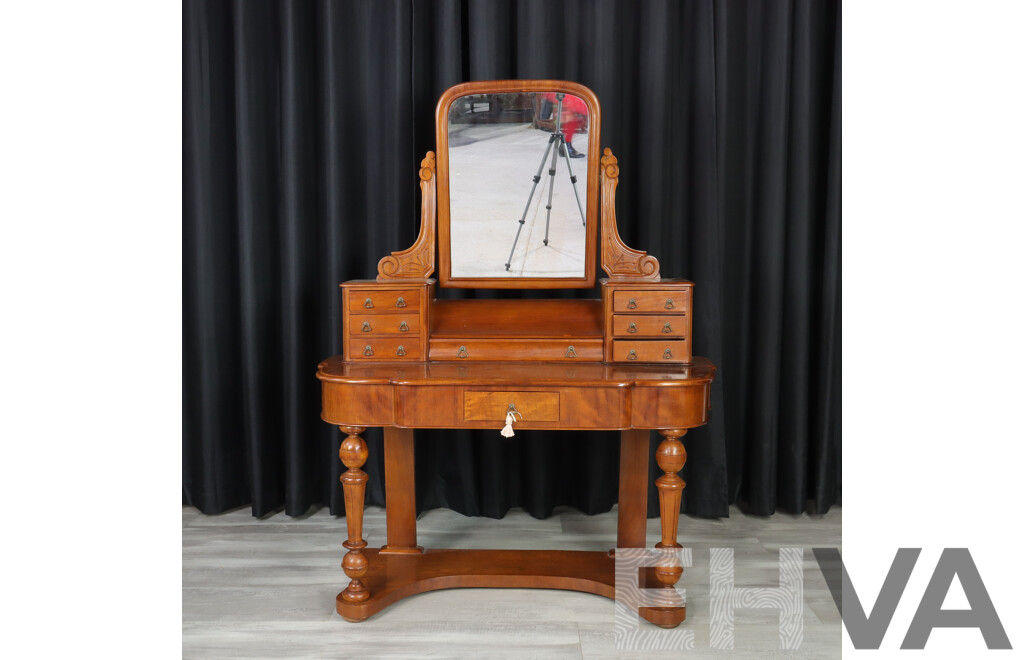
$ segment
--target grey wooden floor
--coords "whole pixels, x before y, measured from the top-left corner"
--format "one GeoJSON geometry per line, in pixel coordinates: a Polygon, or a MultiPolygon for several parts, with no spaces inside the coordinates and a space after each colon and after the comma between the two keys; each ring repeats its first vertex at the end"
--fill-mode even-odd
{"type": "MultiPolygon", "coordinates": [[[[279,514],[257,521],[248,508],[210,517],[185,506],[182,519],[183,649],[184,658],[322,658],[641,657],[637,652],[615,649],[613,601],[593,595],[566,591],[505,589],[458,589],[411,596],[360,624],[347,623],[334,612],[335,597],[347,582],[340,567],[346,524],[323,509],[298,520],[279,514]]],[[[841,546],[841,511],[837,507],[824,516],[778,514],[769,518],[744,515],[734,508],[729,519],[707,520],[681,516],[678,540],[693,552],[693,567],[687,568],[679,585],[686,588],[688,619],[679,629],[693,630],[694,649],[645,653],[642,657],[739,658],[838,658],[841,654],[841,621],[809,548],[841,546]],[[735,648],[730,652],[710,648],[708,559],[712,547],[734,548],[737,587],[778,586],[778,548],[804,547],[804,641],[799,651],[779,652],[777,612],[744,609],[736,613],[735,648]]],[[[592,517],[565,508],[546,520],[538,520],[517,509],[503,519],[469,518],[445,509],[425,512],[418,520],[419,543],[425,547],[607,550],[615,545],[616,511],[592,517]]],[[[386,521],[381,507],[367,507],[364,536],[372,546],[384,543],[386,521]]],[[[648,525],[649,547],[660,539],[660,524],[653,518],[648,525]]]]}

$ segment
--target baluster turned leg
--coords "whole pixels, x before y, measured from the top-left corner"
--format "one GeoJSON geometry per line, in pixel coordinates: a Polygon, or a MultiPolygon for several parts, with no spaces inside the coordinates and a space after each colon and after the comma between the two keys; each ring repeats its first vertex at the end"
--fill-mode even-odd
{"type": "Polygon", "coordinates": [[[343,485],[348,536],[343,545],[348,551],[343,560],[342,565],[344,572],[352,580],[342,594],[342,598],[346,601],[354,603],[365,601],[370,594],[360,579],[366,574],[368,562],[362,550],[367,544],[362,537],[362,529],[365,489],[368,475],[361,469],[368,457],[368,449],[360,434],[365,431],[365,427],[339,426],[347,436],[340,446],[339,455],[343,463],[348,469],[339,477],[343,485]]]}
{"type": "MultiPolygon", "coordinates": [[[[662,532],[662,541],[656,544],[656,548],[681,548],[677,541],[677,531],[682,491],[685,487],[685,482],[677,474],[686,463],[686,451],[679,438],[686,434],[686,429],[668,429],[659,431],[664,438],[657,449],[656,458],[658,465],[665,473],[655,481],[659,492],[660,512],[662,532]]],[[[673,588],[684,570],[680,565],[656,566],[655,573],[658,580],[667,588],[673,588]]]]}

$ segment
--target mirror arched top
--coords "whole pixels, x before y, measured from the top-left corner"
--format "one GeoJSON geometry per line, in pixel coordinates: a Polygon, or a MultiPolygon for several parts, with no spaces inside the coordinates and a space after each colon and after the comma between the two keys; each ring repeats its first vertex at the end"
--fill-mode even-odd
{"type": "Polygon", "coordinates": [[[599,215],[600,107],[594,92],[578,83],[550,80],[464,82],[447,90],[438,102],[436,113],[437,151],[437,210],[439,285],[449,287],[476,288],[590,288],[595,284],[599,215]]]}

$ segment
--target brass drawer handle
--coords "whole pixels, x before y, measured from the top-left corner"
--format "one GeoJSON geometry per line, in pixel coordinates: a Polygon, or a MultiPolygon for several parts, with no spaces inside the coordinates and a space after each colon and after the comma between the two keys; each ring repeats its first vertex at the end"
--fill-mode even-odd
{"type": "Polygon", "coordinates": [[[372,332],[372,329],[369,322],[368,321],[364,321],[361,328],[362,332],[372,332]]]}
{"type": "Polygon", "coordinates": [[[459,349],[457,356],[459,358],[466,358],[468,357],[468,353],[465,346],[460,346],[459,349]]]}
{"type": "Polygon", "coordinates": [[[670,349],[666,349],[663,355],[664,360],[665,359],[671,359],[674,357],[673,356],[670,349]]]}
{"type": "Polygon", "coordinates": [[[663,333],[671,333],[672,331],[670,324],[671,323],[665,323],[665,324],[662,330],[663,333]]]}
{"type": "Polygon", "coordinates": [[[367,345],[364,350],[364,356],[374,356],[371,345],[367,345]]]}
{"type": "Polygon", "coordinates": [[[402,321],[399,327],[400,332],[408,332],[409,328],[406,322],[402,321]]]}
{"type": "Polygon", "coordinates": [[[574,347],[573,345],[570,345],[567,350],[565,354],[565,357],[570,358],[574,358],[578,357],[574,347]]]}
{"type": "Polygon", "coordinates": [[[397,356],[405,356],[406,352],[403,346],[399,345],[397,350],[396,353],[397,356]]]}
{"type": "Polygon", "coordinates": [[[638,358],[635,349],[634,350],[630,350],[630,351],[627,357],[628,360],[637,360],[638,358]]]}
{"type": "Polygon", "coordinates": [[[364,304],[364,308],[374,308],[371,298],[366,298],[364,304]]]}
{"type": "Polygon", "coordinates": [[[674,309],[674,307],[673,300],[670,298],[666,300],[665,309],[674,309]]]}
{"type": "Polygon", "coordinates": [[[407,306],[405,302],[403,297],[399,297],[397,301],[396,306],[400,308],[404,308],[407,306]]]}
{"type": "Polygon", "coordinates": [[[627,331],[627,332],[632,333],[637,333],[638,331],[637,327],[635,322],[631,322],[627,331]]]}
{"type": "Polygon", "coordinates": [[[638,305],[637,306],[636,300],[635,298],[631,298],[628,303],[627,305],[627,309],[636,309],[638,305]]]}

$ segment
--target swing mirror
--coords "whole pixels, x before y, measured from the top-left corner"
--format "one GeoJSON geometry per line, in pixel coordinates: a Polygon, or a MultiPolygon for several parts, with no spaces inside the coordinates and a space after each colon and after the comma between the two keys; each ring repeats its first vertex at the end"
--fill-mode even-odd
{"type": "Polygon", "coordinates": [[[599,215],[600,109],[595,94],[580,84],[558,81],[489,81],[460,84],[447,90],[438,103],[436,114],[437,142],[439,279],[441,286],[475,288],[585,288],[594,286],[599,215]]]}

